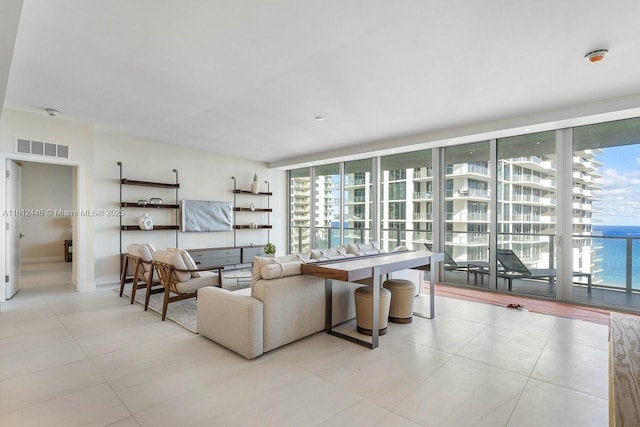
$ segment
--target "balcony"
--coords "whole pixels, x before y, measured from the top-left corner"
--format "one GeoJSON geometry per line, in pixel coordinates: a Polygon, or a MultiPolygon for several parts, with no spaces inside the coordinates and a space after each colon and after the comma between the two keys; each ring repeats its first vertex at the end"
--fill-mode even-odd
{"type": "Polygon", "coordinates": [[[431,200],[432,198],[432,193],[430,192],[413,192],[413,194],[412,196],[414,201],[419,200],[431,200]]]}
{"type": "Polygon", "coordinates": [[[414,213],[413,216],[413,220],[416,221],[431,221],[433,216],[433,214],[431,213],[414,213]]]}
{"type": "Polygon", "coordinates": [[[431,178],[433,177],[432,173],[432,169],[430,168],[424,169],[426,168],[422,168],[413,171],[413,179],[416,180],[431,178]]]}

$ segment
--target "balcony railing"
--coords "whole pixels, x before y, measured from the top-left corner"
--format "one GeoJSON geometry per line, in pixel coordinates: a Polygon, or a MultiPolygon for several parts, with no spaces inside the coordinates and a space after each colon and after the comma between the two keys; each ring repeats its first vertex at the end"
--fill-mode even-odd
{"type": "MultiPolygon", "coordinates": [[[[640,236],[606,236],[574,234],[574,253],[579,254],[574,261],[574,271],[592,274],[593,289],[597,288],[629,292],[640,292],[640,236]]],[[[529,268],[556,268],[554,234],[513,233],[497,233],[498,248],[511,248],[529,268]]],[[[445,236],[445,246],[456,261],[477,260],[487,260],[491,234],[487,232],[470,232],[446,231],[445,236]]],[[[416,250],[423,250],[423,243],[430,243],[434,240],[431,230],[381,229],[381,247],[389,251],[398,246],[405,245],[416,250]]],[[[316,248],[329,248],[340,244],[340,230],[332,227],[316,227],[316,248]]],[[[291,227],[291,251],[296,252],[309,249],[309,227],[291,227]]],[[[367,228],[344,228],[344,243],[366,243],[372,239],[372,231],[367,228]]],[[[586,277],[574,277],[575,283],[586,285],[586,277]]]]}

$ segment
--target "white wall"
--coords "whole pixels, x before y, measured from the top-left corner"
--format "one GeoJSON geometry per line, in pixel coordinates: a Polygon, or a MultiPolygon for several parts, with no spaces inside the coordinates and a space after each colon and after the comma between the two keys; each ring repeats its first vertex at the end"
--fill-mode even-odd
{"type": "MultiPolygon", "coordinates": [[[[265,163],[251,161],[129,137],[97,132],[96,137],[95,169],[96,209],[114,209],[119,207],[120,171],[117,162],[123,162],[123,178],[168,183],[175,183],[175,174],[171,171],[177,168],[180,182],[179,199],[223,201],[233,202],[233,182],[230,176],[236,176],[239,188],[248,189],[255,172],[261,181],[269,180],[274,196],[270,199],[274,212],[270,217],[273,228],[270,233],[270,240],[279,248],[284,248],[286,240],[286,172],[278,170],[268,170],[265,163]]],[[[118,279],[120,244],[119,221],[118,217],[96,218],[94,227],[96,239],[95,258],[97,284],[115,283],[118,279]]],[[[178,233],[178,245],[184,249],[233,246],[233,231],[202,233],[178,233]]],[[[129,243],[151,242],[157,248],[175,247],[175,231],[123,231],[122,236],[122,248],[124,252],[129,243]]],[[[151,197],[160,197],[167,203],[173,203],[174,190],[123,186],[123,201],[133,202],[151,197]]],[[[170,220],[171,211],[163,209],[159,210],[126,208],[123,224],[137,224],[137,217],[145,212],[151,215],[155,224],[163,224],[170,220]]],[[[267,243],[267,235],[265,230],[237,230],[237,245],[253,243],[262,244],[267,243]]],[[[264,202],[257,198],[256,204],[264,202]]]]}
{"type": "MultiPolygon", "coordinates": [[[[4,163],[5,159],[9,158],[27,161],[62,164],[72,166],[74,179],[74,207],[79,210],[93,207],[93,188],[94,126],[90,124],[51,117],[42,112],[38,114],[4,109],[0,118],[0,160],[4,163]],[[51,158],[43,156],[19,155],[15,153],[15,141],[17,137],[65,145],[69,146],[70,159],[51,158]]],[[[94,270],[94,244],[93,219],[88,217],[76,217],[73,221],[73,230],[74,252],[78,261],[73,263],[72,279],[77,285],[77,290],[84,291],[95,289],[94,270]]],[[[0,233],[0,261],[5,259],[5,233],[0,233]]],[[[5,210],[5,198],[0,196],[0,209],[5,210]]],[[[5,178],[3,173],[0,177],[0,187],[5,188],[5,178]]],[[[0,263],[3,275],[5,269],[4,262],[0,263]]]]}
{"type": "MultiPolygon", "coordinates": [[[[284,171],[268,169],[266,164],[237,158],[109,133],[105,131],[94,131],[94,125],[46,116],[44,112],[38,114],[4,109],[0,118],[0,158],[17,158],[30,161],[43,161],[42,156],[15,156],[15,137],[70,145],[70,160],[57,162],[73,166],[74,182],[78,184],[74,202],[77,209],[119,209],[119,161],[123,162],[123,177],[148,181],[173,182],[174,176],[172,169],[178,169],[181,187],[179,191],[180,199],[232,201],[233,176],[237,176],[239,188],[248,189],[254,173],[271,184],[273,213],[270,217],[273,227],[269,238],[278,248],[279,255],[286,246],[286,175],[284,171]]],[[[74,256],[81,250],[84,260],[75,272],[78,263],[74,262],[74,272],[79,278],[79,290],[92,290],[95,285],[117,283],[119,275],[119,218],[115,217],[78,217],[74,219],[74,256]],[[79,239],[76,232],[85,229],[85,248],[75,244],[79,239]]],[[[233,232],[216,233],[179,233],[179,245],[184,248],[232,246],[233,232]]],[[[148,241],[160,248],[176,245],[172,232],[123,232],[123,248],[130,242],[148,241]]],[[[237,244],[266,243],[260,235],[250,234],[263,231],[238,231],[237,244]]],[[[138,213],[131,209],[126,211],[128,223],[135,223],[138,213]]],[[[4,259],[5,236],[2,232],[0,240],[0,259],[4,259]]],[[[0,200],[0,209],[4,210],[5,201],[3,196],[0,200]]],[[[0,183],[4,189],[4,174],[0,183]]],[[[136,200],[141,197],[129,193],[136,200]]]]}
{"type": "MultiPolygon", "coordinates": [[[[69,166],[27,162],[22,162],[21,197],[21,209],[46,209],[70,211],[73,209],[73,169],[69,166]]],[[[58,215],[51,216],[26,216],[21,219],[21,229],[24,235],[21,241],[21,259],[22,263],[37,262],[64,261],[64,240],[72,238],[71,218],[58,215]]]]}

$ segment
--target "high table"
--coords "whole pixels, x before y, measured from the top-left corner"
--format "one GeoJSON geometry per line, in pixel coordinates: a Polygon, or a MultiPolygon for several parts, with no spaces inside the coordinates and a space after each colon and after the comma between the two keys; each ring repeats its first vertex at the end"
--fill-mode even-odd
{"type": "MultiPolygon", "coordinates": [[[[379,324],[379,301],[381,281],[381,275],[407,269],[426,270],[431,264],[444,261],[444,253],[435,253],[424,251],[405,251],[340,260],[336,262],[303,264],[301,268],[302,273],[325,278],[325,294],[326,298],[325,323],[325,332],[367,346],[372,349],[377,348],[379,343],[379,329],[375,326],[379,324]],[[332,329],[332,279],[348,282],[352,282],[372,278],[371,286],[373,291],[372,326],[371,343],[353,337],[339,332],[332,329]]],[[[435,268],[431,268],[430,287],[430,315],[415,313],[413,314],[430,319],[434,318],[434,300],[435,268]]],[[[421,283],[417,284],[421,289],[421,283]]]]}

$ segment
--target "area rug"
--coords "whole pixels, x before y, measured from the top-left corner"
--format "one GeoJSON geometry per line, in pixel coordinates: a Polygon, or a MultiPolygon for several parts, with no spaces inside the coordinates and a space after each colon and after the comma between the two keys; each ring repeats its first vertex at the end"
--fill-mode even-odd
{"type": "MultiPolygon", "coordinates": [[[[167,319],[177,324],[193,333],[197,333],[196,315],[197,311],[197,299],[194,298],[170,303],[167,309],[167,319]]],[[[164,293],[151,294],[149,305],[149,310],[159,314],[161,317],[164,293]]],[[[135,302],[144,306],[146,289],[138,289],[136,293],[135,302]]],[[[131,284],[127,284],[124,289],[123,298],[130,299],[131,291],[131,284]]],[[[114,291],[119,292],[118,288],[114,291]]]]}
{"type": "MultiPolygon", "coordinates": [[[[194,333],[197,333],[196,315],[197,311],[197,298],[192,298],[184,300],[170,303],[167,308],[167,319],[194,333]]],[[[228,277],[223,276],[222,288],[231,291],[236,291],[248,288],[251,284],[250,279],[250,270],[247,275],[245,271],[236,271],[228,277]]],[[[149,310],[161,315],[164,295],[163,293],[151,294],[149,305],[149,310]]],[[[146,289],[137,289],[135,301],[143,306],[145,301],[146,289]]],[[[123,294],[130,300],[132,284],[128,282],[125,286],[123,294]]],[[[113,290],[119,293],[119,287],[113,290]]]]}

